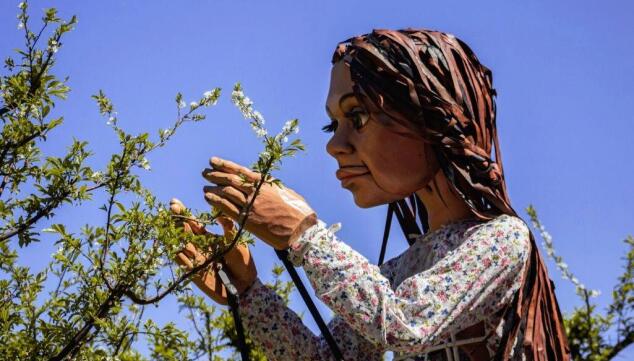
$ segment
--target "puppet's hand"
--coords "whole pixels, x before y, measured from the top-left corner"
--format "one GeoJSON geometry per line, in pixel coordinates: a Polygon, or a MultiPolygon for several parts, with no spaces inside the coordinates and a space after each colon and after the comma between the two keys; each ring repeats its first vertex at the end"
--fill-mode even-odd
{"type": "MultiPolygon", "coordinates": [[[[247,245],[237,244],[224,257],[224,261],[230,277],[239,294],[253,284],[257,276],[257,271],[247,245]]],[[[192,278],[193,282],[206,294],[216,302],[223,305],[227,305],[227,292],[216,271],[217,263],[212,263],[210,266],[202,270],[192,278]]],[[[196,264],[201,264],[206,261],[206,255],[189,242],[177,255],[175,260],[180,265],[190,271],[196,264]]],[[[203,225],[193,220],[187,219],[183,221],[183,226],[186,232],[192,232],[199,235],[208,234],[203,225]]],[[[223,228],[226,239],[233,239],[236,231],[232,221],[226,217],[218,217],[217,219],[223,228]]],[[[181,214],[185,208],[183,204],[177,199],[172,199],[169,206],[173,214],[181,214]]]]}
{"type": "MultiPolygon", "coordinates": [[[[317,216],[302,197],[289,188],[264,183],[261,187],[249,212],[245,225],[245,229],[276,249],[285,249],[300,236],[304,230],[317,223],[317,216]]],[[[240,222],[239,211],[245,207],[251,200],[255,192],[255,186],[261,178],[261,174],[230,161],[219,158],[213,157],[210,162],[212,169],[204,169],[203,177],[217,186],[204,186],[205,198],[209,204],[219,209],[238,223],[240,222]],[[245,184],[241,178],[241,173],[249,184],[245,184]]]]}

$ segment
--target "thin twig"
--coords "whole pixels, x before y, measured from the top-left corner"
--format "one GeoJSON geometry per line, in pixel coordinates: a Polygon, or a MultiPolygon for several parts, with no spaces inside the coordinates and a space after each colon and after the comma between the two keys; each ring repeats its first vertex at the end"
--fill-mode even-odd
{"type": "Polygon", "coordinates": [[[212,257],[208,257],[204,262],[181,275],[178,280],[170,285],[161,293],[154,297],[148,299],[137,295],[133,292],[129,290],[123,290],[124,294],[134,302],[143,305],[154,303],[159,301],[176,289],[182,282],[210,265],[210,264],[219,260],[234,247],[240,238],[250,210],[258,194],[261,187],[265,182],[273,161],[273,157],[272,156],[266,164],[265,171],[261,176],[261,178],[256,187],[254,194],[243,213],[243,217],[240,217],[238,230],[235,235],[234,238],[226,248],[220,251],[212,257]]]}
{"type": "MultiPolygon", "coordinates": [[[[71,194],[71,192],[67,190],[60,195],[60,197],[51,199],[45,206],[41,208],[31,217],[30,217],[25,221],[1,235],[0,236],[0,242],[3,242],[20,233],[28,229],[35,223],[42,218],[49,215],[67,196],[71,194]]],[[[76,184],[76,180],[75,182],[71,183],[70,188],[76,184]]]]}

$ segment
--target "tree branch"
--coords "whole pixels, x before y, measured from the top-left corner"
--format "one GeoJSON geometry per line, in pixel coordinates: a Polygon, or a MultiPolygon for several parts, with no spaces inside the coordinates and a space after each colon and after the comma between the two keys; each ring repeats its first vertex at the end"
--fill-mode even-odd
{"type": "Polygon", "coordinates": [[[52,361],[62,361],[68,356],[75,355],[79,350],[83,342],[90,333],[93,327],[99,329],[99,326],[95,325],[96,320],[105,317],[116,302],[120,300],[121,296],[121,289],[116,289],[109,293],[109,294],[105,301],[100,305],[95,316],[91,317],[80,330],[76,333],[62,350],[56,355],[49,359],[52,361]]]}
{"type": "Polygon", "coordinates": [[[47,205],[43,207],[39,210],[32,216],[25,221],[1,235],[0,236],[0,242],[3,242],[24,231],[29,229],[32,225],[42,218],[49,215],[59,204],[64,199],[71,193],[66,191],[61,197],[52,199],[50,201],[47,205]]]}
{"type": "Polygon", "coordinates": [[[606,358],[608,360],[612,359],[613,358],[619,353],[633,343],[634,343],[634,332],[629,332],[623,339],[612,347],[606,358]]]}
{"type": "Polygon", "coordinates": [[[112,291],[112,287],[104,271],[104,266],[109,248],[110,247],[109,234],[111,222],[112,212],[117,191],[118,183],[120,179],[121,175],[120,169],[123,163],[127,150],[125,142],[124,144],[123,151],[119,162],[118,163],[115,178],[113,179],[108,206],[106,224],[104,245],[101,250],[101,256],[100,254],[98,265],[99,273],[101,277],[108,289],[112,291]]]}

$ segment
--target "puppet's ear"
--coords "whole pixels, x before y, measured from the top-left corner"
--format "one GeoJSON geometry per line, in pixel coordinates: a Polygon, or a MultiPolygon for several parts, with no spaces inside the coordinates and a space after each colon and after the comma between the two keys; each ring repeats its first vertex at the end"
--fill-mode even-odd
{"type": "Polygon", "coordinates": [[[378,106],[381,108],[385,107],[384,106],[384,98],[382,94],[378,94],[378,106]]]}

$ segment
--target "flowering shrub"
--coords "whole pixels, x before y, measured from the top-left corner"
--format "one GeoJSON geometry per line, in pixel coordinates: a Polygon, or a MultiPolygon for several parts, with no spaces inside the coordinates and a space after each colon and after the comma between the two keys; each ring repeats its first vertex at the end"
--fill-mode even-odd
{"type": "MultiPolygon", "coordinates": [[[[4,61],[6,72],[0,78],[2,136],[0,140],[0,305],[0,353],[4,359],[19,360],[115,359],[126,360],[142,360],[146,358],[138,349],[148,349],[146,356],[153,360],[223,359],[222,355],[230,357],[237,343],[234,325],[228,311],[209,304],[201,297],[193,294],[189,285],[191,276],[217,260],[236,242],[252,242],[252,236],[243,230],[244,218],[234,239],[226,239],[222,236],[202,237],[184,232],[177,217],[144,186],[139,173],[151,168],[147,155],[164,147],[185,123],[195,123],[205,119],[204,110],[215,105],[221,94],[220,87],[207,91],[198,99],[187,103],[179,92],[175,98],[175,119],[169,129],[160,129],[155,137],[147,133],[133,134],[126,132],[113,103],[101,90],[93,97],[105,122],[119,141],[119,151],[111,155],[104,169],[94,169],[86,164],[91,155],[87,142],[75,140],[62,158],[43,154],[40,146],[62,125],[62,117],[50,119],[56,101],[65,99],[70,90],[65,81],[58,79],[51,71],[68,32],[74,29],[78,19],[60,20],[55,9],[45,9],[41,27],[34,31],[26,2],[20,2],[17,28],[24,33],[25,47],[4,61]],[[35,272],[20,262],[18,249],[28,252],[28,247],[41,239],[35,225],[44,219],[54,222],[44,232],[52,233],[57,250],[50,257],[41,271],[35,272]],[[101,206],[105,220],[86,219],[82,229],[72,230],[55,220],[55,213],[64,204],[90,206],[97,192],[106,197],[106,203],[101,206]],[[171,323],[159,325],[144,315],[145,306],[157,304],[168,295],[176,296],[194,331],[190,334],[171,323]],[[174,257],[187,241],[209,252],[208,261],[187,271],[175,265],[174,257]]],[[[265,148],[253,168],[264,175],[258,187],[265,182],[279,183],[269,177],[282,158],[304,149],[299,139],[284,147],[289,134],[298,130],[296,119],[288,123],[282,132],[274,137],[267,136],[262,115],[252,110],[251,103],[237,84],[234,92],[240,109],[258,124],[258,136],[263,138],[265,148]]],[[[273,268],[274,282],[271,286],[288,300],[292,285],[280,279],[282,267],[273,268]]],[[[217,212],[193,214],[188,210],[184,216],[194,217],[207,224],[215,224],[217,212]]],[[[263,354],[251,344],[251,355],[254,360],[264,359],[263,354]]]]}
{"type": "Polygon", "coordinates": [[[530,217],[533,226],[539,233],[543,240],[542,244],[548,256],[554,260],[564,279],[569,280],[575,285],[576,292],[583,302],[583,306],[575,308],[572,313],[565,317],[564,324],[569,342],[573,361],[605,361],[613,359],[623,350],[634,342],[634,285],[633,281],[634,271],[634,237],[628,236],[624,242],[629,246],[629,250],[625,257],[625,269],[612,293],[612,301],[605,314],[601,314],[596,311],[596,305],[591,302],[591,298],[599,296],[600,292],[596,290],[590,290],[575,277],[561,257],[556,254],[551,236],[538,219],[534,206],[529,206],[526,210],[530,217]],[[608,335],[616,335],[615,339],[608,335]]]}

